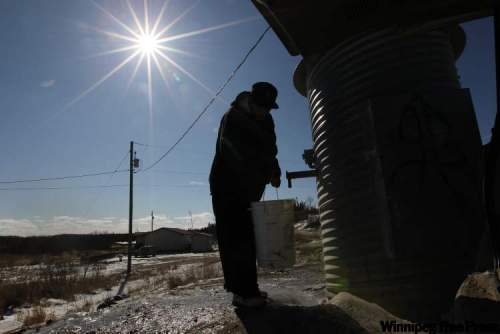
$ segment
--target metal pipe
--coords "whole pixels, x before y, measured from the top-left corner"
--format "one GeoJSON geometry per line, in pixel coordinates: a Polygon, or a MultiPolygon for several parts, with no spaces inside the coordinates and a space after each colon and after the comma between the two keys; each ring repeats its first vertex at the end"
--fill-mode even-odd
{"type": "Polygon", "coordinates": [[[316,177],[319,175],[318,174],[317,170],[307,170],[309,171],[286,172],[286,177],[288,181],[288,188],[292,188],[292,179],[303,178],[316,177]]]}

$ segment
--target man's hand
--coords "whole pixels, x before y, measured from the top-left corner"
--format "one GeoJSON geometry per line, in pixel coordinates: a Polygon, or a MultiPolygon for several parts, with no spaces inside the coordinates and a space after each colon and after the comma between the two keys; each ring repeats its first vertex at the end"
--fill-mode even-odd
{"type": "Polygon", "coordinates": [[[279,175],[274,175],[271,179],[271,185],[276,188],[279,188],[281,183],[281,180],[279,175]]]}

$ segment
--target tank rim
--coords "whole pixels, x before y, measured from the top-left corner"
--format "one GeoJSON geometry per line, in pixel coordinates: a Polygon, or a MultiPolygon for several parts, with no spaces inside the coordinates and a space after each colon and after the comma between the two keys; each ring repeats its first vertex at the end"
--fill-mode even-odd
{"type": "MultiPolygon", "coordinates": [[[[452,45],[453,50],[455,54],[455,60],[458,60],[463,53],[465,49],[466,43],[467,38],[464,29],[459,25],[454,25],[447,28],[450,34],[450,41],[452,45]]],[[[293,83],[295,88],[302,96],[307,97],[307,87],[306,83],[307,79],[307,72],[305,59],[302,59],[298,64],[295,69],[293,76],[293,83]]]]}

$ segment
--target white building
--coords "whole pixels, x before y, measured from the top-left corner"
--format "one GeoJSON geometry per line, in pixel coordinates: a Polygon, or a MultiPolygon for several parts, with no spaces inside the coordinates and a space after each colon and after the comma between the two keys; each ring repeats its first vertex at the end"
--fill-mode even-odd
{"type": "Polygon", "coordinates": [[[191,250],[194,252],[205,252],[212,251],[213,249],[214,241],[215,243],[213,236],[209,234],[205,233],[197,232],[190,232],[192,233],[191,238],[191,250]]]}
{"type": "Polygon", "coordinates": [[[176,252],[189,251],[191,247],[191,236],[190,232],[181,229],[173,228],[161,228],[152,232],[141,234],[136,237],[137,245],[150,245],[155,247],[158,252],[176,252]]]}
{"type": "Polygon", "coordinates": [[[205,252],[213,250],[214,238],[209,234],[191,231],[175,228],[160,228],[152,232],[142,233],[136,234],[137,247],[140,247],[144,245],[149,245],[155,247],[158,252],[167,252],[165,253],[190,251],[199,252],[205,252]]]}

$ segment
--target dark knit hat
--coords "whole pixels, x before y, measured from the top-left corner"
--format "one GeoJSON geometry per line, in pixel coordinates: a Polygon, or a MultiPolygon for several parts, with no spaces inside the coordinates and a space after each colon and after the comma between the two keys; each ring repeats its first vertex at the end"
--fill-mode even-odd
{"type": "Polygon", "coordinates": [[[278,109],[279,107],[276,100],[278,93],[277,89],[270,83],[266,82],[258,82],[253,84],[251,94],[252,100],[255,104],[273,109],[278,109]]]}

